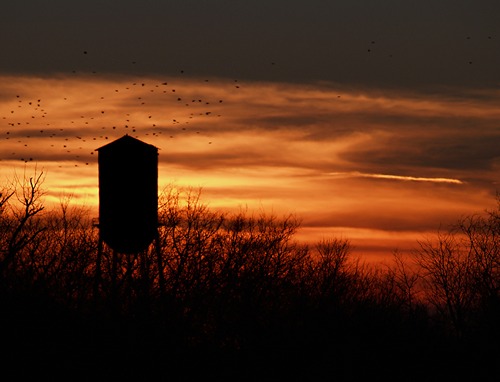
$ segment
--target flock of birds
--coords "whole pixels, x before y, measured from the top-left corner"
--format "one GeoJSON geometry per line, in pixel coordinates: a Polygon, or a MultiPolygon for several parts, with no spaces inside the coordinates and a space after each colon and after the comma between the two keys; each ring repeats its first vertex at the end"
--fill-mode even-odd
{"type": "MultiPolygon", "coordinates": [[[[106,90],[106,94],[98,95],[93,102],[94,111],[89,115],[74,115],[69,120],[61,121],[51,117],[61,111],[54,109],[53,99],[46,101],[43,95],[30,100],[22,94],[13,94],[10,103],[3,100],[3,105],[10,104],[10,110],[3,109],[3,115],[0,115],[0,137],[9,142],[9,152],[0,148],[1,160],[19,160],[25,162],[34,162],[49,158],[56,158],[62,163],[72,163],[76,166],[95,162],[95,150],[99,144],[126,134],[132,135],[140,139],[146,137],[153,141],[147,143],[155,144],[155,137],[163,136],[172,139],[179,134],[194,133],[206,138],[206,144],[212,144],[212,140],[200,128],[200,122],[207,118],[221,117],[221,105],[224,99],[202,96],[193,97],[191,92],[187,95],[183,93],[182,85],[177,88],[165,81],[151,83],[152,78],[139,82],[135,81],[120,87],[106,90]],[[163,107],[176,111],[181,117],[172,118],[153,114],[160,113],[163,107]],[[127,113],[117,112],[116,102],[129,101],[127,113]],[[186,125],[196,120],[194,131],[186,125]],[[181,107],[190,111],[181,111],[181,107]],[[37,152],[41,157],[37,158],[37,152]],[[93,147],[88,144],[92,142],[93,147]]],[[[72,108],[78,114],[78,101],[61,94],[60,101],[68,103],[68,110],[72,108]]],[[[377,52],[375,39],[368,42],[367,53],[373,54],[377,52]]],[[[234,89],[241,89],[237,79],[230,85],[234,89]]],[[[185,75],[185,70],[179,70],[178,77],[185,75]]],[[[85,73],[96,75],[96,70],[85,73]]],[[[59,101],[57,107],[65,109],[59,101]]],[[[83,55],[88,56],[89,52],[83,50],[83,55]]],[[[492,40],[493,36],[487,36],[487,40],[492,40]]],[[[465,40],[472,40],[469,35],[465,40]]],[[[79,74],[74,70],[73,75],[79,74]]],[[[275,66],[275,62],[270,63],[275,66]]]]}
{"type": "MultiPolygon", "coordinates": [[[[125,134],[133,136],[154,145],[160,136],[173,139],[180,134],[196,134],[209,145],[213,144],[207,129],[203,129],[203,122],[210,118],[218,118],[222,116],[221,109],[224,100],[209,90],[207,94],[203,95],[203,86],[199,86],[196,97],[192,87],[193,78],[188,88],[177,78],[173,81],[178,83],[176,88],[167,81],[160,81],[148,78],[128,83],[101,81],[113,87],[105,90],[89,103],[87,94],[81,110],[87,110],[90,105],[94,110],[84,114],[78,110],[79,100],[73,95],[57,94],[57,101],[52,93],[47,100],[43,98],[30,99],[20,94],[13,94],[9,103],[9,109],[0,114],[0,134],[6,142],[7,151],[0,148],[1,160],[19,160],[26,163],[41,161],[45,159],[60,161],[59,167],[70,164],[73,166],[88,165],[96,161],[95,149],[125,134]],[[65,113],[69,110],[74,112],[69,118],[65,113]],[[189,124],[194,125],[192,129],[189,124]]],[[[235,80],[229,87],[240,90],[240,81],[235,80]]],[[[179,76],[185,75],[185,71],[180,69],[179,76]]]]}

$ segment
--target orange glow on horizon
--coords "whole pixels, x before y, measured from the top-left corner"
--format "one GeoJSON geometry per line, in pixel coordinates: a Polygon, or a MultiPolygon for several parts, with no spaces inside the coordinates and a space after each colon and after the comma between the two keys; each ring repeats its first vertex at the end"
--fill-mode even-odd
{"type": "Polygon", "coordinates": [[[29,173],[36,168],[46,174],[46,203],[57,206],[62,195],[72,194],[75,202],[94,208],[98,205],[96,149],[127,133],[159,148],[159,192],[168,185],[202,189],[202,202],[214,208],[233,210],[243,207],[280,214],[294,213],[304,222],[297,238],[306,241],[330,235],[340,235],[352,240],[358,252],[379,257],[384,253],[390,255],[397,245],[408,248],[409,243],[467,213],[479,212],[492,206],[500,172],[499,156],[483,163],[483,155],[494,152],[498,129],[500,92],[494,91],[480,97],[477,92],[459,98],[430,96],[389,91],[367,91],[340,89],[333,84],[298,85],[274,83],[246,83],[215,79],[96,76],[89,75],[42,78],[3,76],[0,94],[0,180],[7,182],[15,174],[29,173]],[[469,160],[481,147],[485,147],[475,162],[469,160]]]}

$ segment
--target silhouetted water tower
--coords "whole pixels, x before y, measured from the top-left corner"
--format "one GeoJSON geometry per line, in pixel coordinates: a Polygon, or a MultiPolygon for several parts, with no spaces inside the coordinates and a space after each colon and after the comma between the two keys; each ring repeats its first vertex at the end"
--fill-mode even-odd
{"type": "Polygon", "coordinates": [[[157,235],[158,223],[158,149],[154,146],[141,141],[128,135],[126,135],[110,143],[97,149],[98,153],[99,177],[99,224],[100,238],[115,251],[122,253],[137,253],[144,250],[150,245],[157,235]]]}

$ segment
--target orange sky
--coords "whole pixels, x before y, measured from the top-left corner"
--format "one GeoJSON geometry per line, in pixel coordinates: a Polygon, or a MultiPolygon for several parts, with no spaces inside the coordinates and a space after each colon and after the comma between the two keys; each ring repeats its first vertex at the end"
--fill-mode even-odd
{"type": "Polygon", "coordinates": [[[417,240],[446,226],[464,214],[493,208],[500,175],[499,145],[500,141],[500,90],[425,93],[353,88],[324,82],[305,85],[220,79],[215,78],[104,76],[89,73],[85,75],[37,76],[2,76],[0,94],[0,177],[4,184],[16,174],[32,173],[35,167],[45,172],[46,204],[56,203],[63,194],[73,193],[75,202],[97,206],[97,148],[127,133],[159,148],[159,189],[169,184],[202,189],[202,201],[213,208],[232,209],[244,208],[278,214],[293,213],[302,219],[302,227],[297,236],[300,240],[315,240],[334,235],[350,239],[358,253],[372,258],[390,255],[393,250],[414,247],[417,240]]]}

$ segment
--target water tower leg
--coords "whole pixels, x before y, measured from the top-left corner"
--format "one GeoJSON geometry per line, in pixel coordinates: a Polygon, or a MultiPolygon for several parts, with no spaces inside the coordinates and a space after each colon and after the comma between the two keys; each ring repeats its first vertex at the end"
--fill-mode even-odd
{"type": "Polygon", "coordinates": [[[157,230],[155,238],[155,249],[157,260],[158,273],[159,277],[159,281],[160,297],[162,298],[164,297],[165,285],[164,274],[162,257],[160,245],[160,239],[158,230],[157,230]]]}
{"type": "Polygon", "coordinates": [[[113,249],[112,248],[112,253],[111,272],[110,277],[111,275],[111,288],[110,292],[111,302],[112,306],[116,308],[117,300],[117,281],[118,263],[118,259],[117,252],[113,249]]]}
{"type": "Polygon", "coordinates": [[[96,301],[99,295],[99,289],[101,282],[101,266],[103,247],[103,241],[100,235],[99,234],[98,245],[95,273],[93,297],[96,301]]]}

